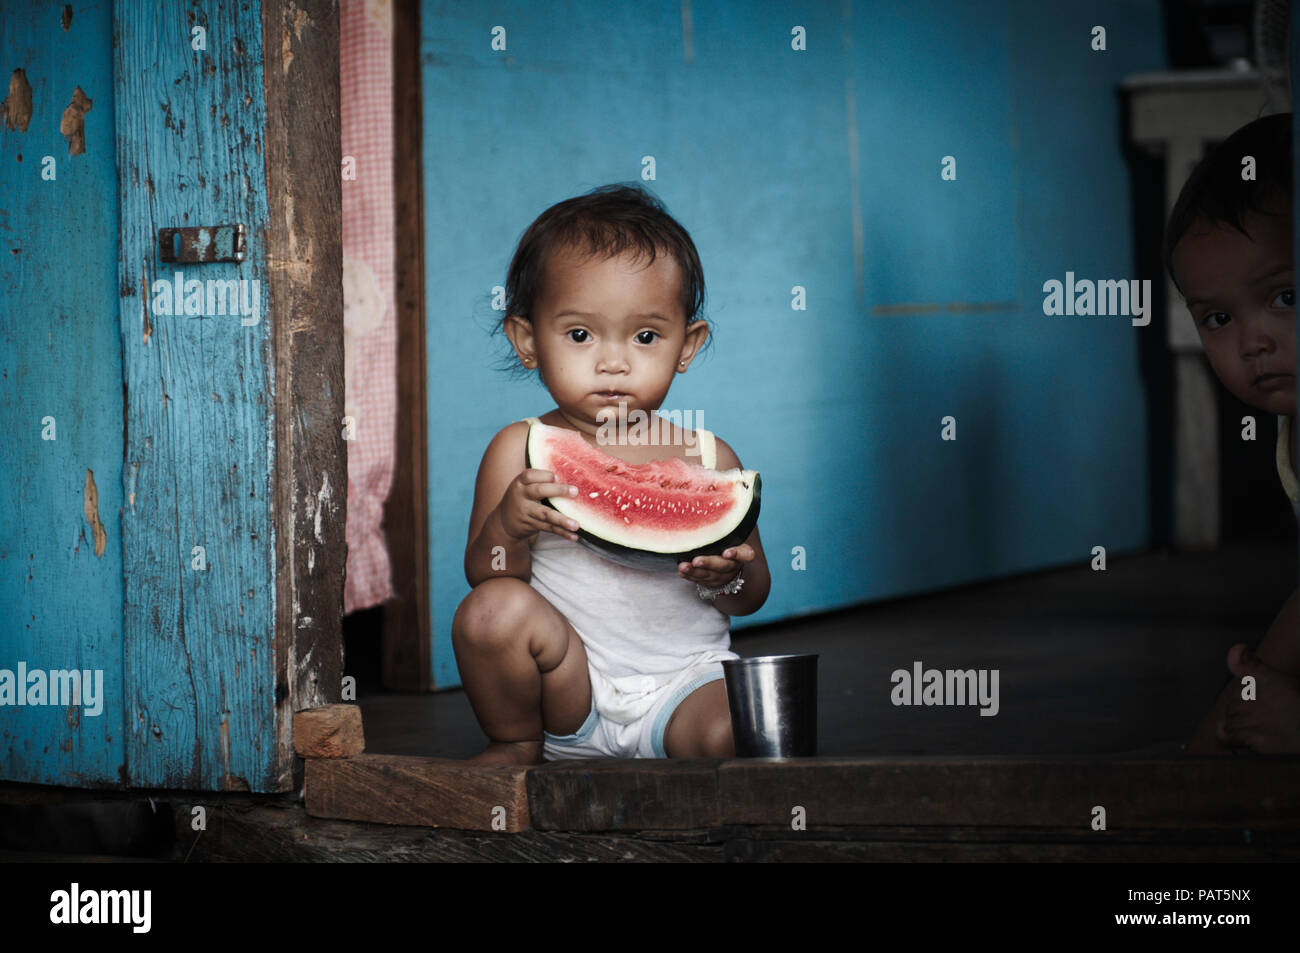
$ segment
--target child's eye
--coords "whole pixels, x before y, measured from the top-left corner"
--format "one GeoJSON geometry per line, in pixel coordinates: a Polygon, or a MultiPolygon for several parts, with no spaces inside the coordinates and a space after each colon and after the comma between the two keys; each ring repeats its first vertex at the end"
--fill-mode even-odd
{"type": "Polygon", "coordinates": [[[652,344],[654,338],[657,338],[661,336],[656,332],[650,331],[645,331],[639,332],[638,337],[639,342],[643,344],[652,344]],[[644,340],[643,335],[651,335],[651,340],[644,340]]]}
{"type": "Polygon", "coordinates": [[[1281,308],[1294,309],[1294,289],[1286,289],[1278,294],[1273,301],[1271,306],[1281,308]]]}
{"type": "MultiPolygon", "coordinates": [[[[572,335],[577,334],[586,336],[588,333],[585,329],[577,328],[579,329],[574,329],[569,332],[569,336],[573,341],[572,335]]],[[[575,340],[575,343],[585,343],[586,338],[585,337],[581,339],[575,340]]]]}
{"type": "Polygon", "coordinates": [[[1230,319],[1226,313],[1222,312],[1211,312],[1203,317],[1201,323],[1210,329],[1215,330],[1227,323],[1230,319]],[[1223,323],[1214,323],[1217,318],[1223,318],[1223,323]]]}

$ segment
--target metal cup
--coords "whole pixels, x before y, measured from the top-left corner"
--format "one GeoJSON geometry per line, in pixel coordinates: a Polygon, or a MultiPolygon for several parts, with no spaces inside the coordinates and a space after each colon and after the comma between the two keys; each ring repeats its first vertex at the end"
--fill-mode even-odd
{"type": "Polygon", "coordinates": [[[817,749],[817,654],[795,654],[722,661],[736,753],[737,757],[814,757],[817,749]]]}

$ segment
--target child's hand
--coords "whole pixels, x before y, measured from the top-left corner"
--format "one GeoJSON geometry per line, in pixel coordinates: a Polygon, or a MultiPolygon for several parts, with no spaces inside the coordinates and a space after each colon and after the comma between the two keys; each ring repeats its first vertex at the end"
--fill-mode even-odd
{"type": "Polygon", "coordinates": [[[575,496],[578,492],[576,487],[556,482],[553,472],[531,468],[525,470],[509,485],[495,511],[506,533],[514,539],[528,538],[538,531],[547,531],[574,541],[578,539],[576,532],[579,523],[540,501],[553,496],[575,496]]]}
{"type": "Polygon", "coordinates": [[[725,585],[737,576],[745,564],[757,558],[754,549],[748,544],[741,544],[727,549],[719,556],[706,556],[696,557],[691,563],[683,562],[678,564],[679,576],[713,589],[725,585]]]}

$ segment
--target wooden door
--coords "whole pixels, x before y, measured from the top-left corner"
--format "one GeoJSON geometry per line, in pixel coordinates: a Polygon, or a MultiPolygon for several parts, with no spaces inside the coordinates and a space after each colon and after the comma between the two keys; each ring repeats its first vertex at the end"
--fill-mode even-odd
{"type": "Polygon", "coordinates": [[[293,786],[292,711],[340,700],[346,458],[343,427],[337,4],[265,2],[201,8],[128,0],[78,13],[47,0],[5,5],[0,31],[3,67],[23,71],[8,98],[30,113],[20,129],[6,105],[0,208],[5,260],[0,296],[5,331],[0,395],[14,437],[0,449],[10,500],[0,521],[0,693],[5,670],[90,671],[103,681],[98,714],[79,704],[0,704],[0,777],[49,784],[271,791],[293,786]],[[166,262],[159,231],[191,227],[200,250],[222,244],[238,224],[247,242],[242,260],[166,262]]]}

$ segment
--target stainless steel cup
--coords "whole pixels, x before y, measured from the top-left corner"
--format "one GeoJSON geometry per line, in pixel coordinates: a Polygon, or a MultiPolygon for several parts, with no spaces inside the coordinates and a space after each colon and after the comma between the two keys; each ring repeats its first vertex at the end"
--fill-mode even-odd
{"type": "Polygon", "coordinates": [[[817,654],[795,654],[722,661],[737,757],[811,757],[817,754],[817,654]]]}

